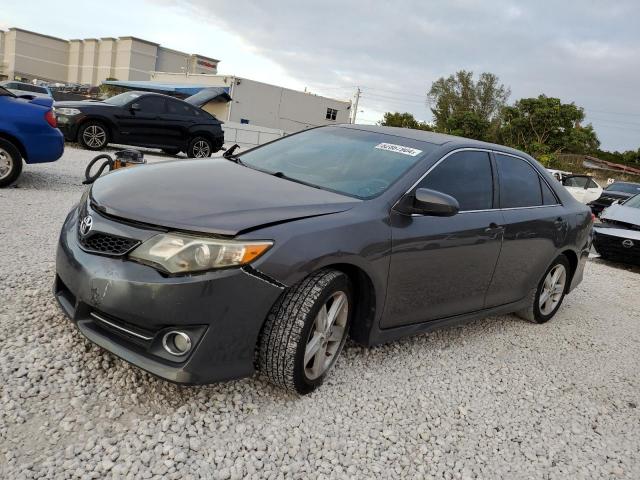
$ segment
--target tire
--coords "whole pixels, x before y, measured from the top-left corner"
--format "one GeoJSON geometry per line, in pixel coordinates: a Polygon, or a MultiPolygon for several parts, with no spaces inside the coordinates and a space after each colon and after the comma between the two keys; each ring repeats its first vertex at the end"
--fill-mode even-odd
{"type": "Polygon", "coordinates": [[[181,152],[180,151],[179,149],[169,148],[167,149],[162,149],[162,150],[165,154],[174,156],[181,152]]]}
{"type": "Polygon", "coordinates": [[[213,152],[213,145],[211,141],[207,138],[201,136],[197,136],[192,138],[189,142],[187,150],[187,156],[190,158],[205,158],[210,157],[213,152]]]}
{"type": "Polygon", "coordinates": [[[515,313],[520,317],[535,323],[544,323],[550,320],[556,314],[562,303],[569,287],[571,276],[571,270],[569,261],[565,255],[559,255],[545,272],[536,288],[532,289],[528,296],[528,307],[515,313]],[[549,287],[557,291],[548,297],[549,303],[540,304],[542,294],[549,287]],[[562,284],[560,280],[554,285],[552,281],[553,273],[561,270],[562,284]],[[551,283],[546,283],[551,280],[551,283]]]}
{"type": "Polygon", "coordinates": [[[19,151],[14,144],[6,140],[0,138],[0,188],[1,188],[11,185],[20,176],[22,169],[22,158],[19,151]]]}
{"type": "Polygon", "coordinates": [[[321,384],[339,356],[347,337],[354,308],[352,288],[349,278],[341,272],[330,269],[323,269],[311,275],[285,293],[276,303],[269,314],[261,333],[258,347],[257,368],[271,383],[302,395],[310,393],[321,384]],[[339,312],[334,317],[333,328],[325,328],[317,322],[324,317],[320,313],[322,309],[329,314],[327,320],[331,320],[332,306],[339,312]],[[334,331],[334,337],[328,334],[334,331]],[[305,363],[305,354],[308,359],[305,363]],[[344,305],[346,301],[346,313],[344,305]]]}
{"type": "Polygon", "coordinates": [[[82,125],[78,133],[78,142],[83,148],[94,151],[98,151],[104,149],[109,142],[109,132],[105,125],[99,122],[93,121],[90,120],[82,125]]]}

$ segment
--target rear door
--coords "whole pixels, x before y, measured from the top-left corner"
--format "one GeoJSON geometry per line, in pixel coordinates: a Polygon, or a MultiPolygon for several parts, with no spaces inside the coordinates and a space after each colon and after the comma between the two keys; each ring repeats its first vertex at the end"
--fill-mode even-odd
{"type": "Polygon", "coordinates": [[[196,125],[198,121],[198,115],[202,113],[200,110],[183,101],[171,99],[167,99],[167,110],[162,116],[163,121],[167,129],[167,133],[166,140],[169,145],[178,148],[186,148],[186,144],[189,130],[190,127],[196,125]]]}
{"type": "Polygon", "coordinates": [[[584,199],[585,203],[589,203],[599,198],[603,191],[601,187],[591,178],[589,178],[585,195],[584,199]]]}
{"type": "Polygon", "coordinates": [[[486,299],[486,306],[491,307],[511,303],[524,298],[537,283],[563,243],[569,228],[568,215],[548,184],[531,163],[522,158],[496,152],[495,157],[499,181],[500,205],[504,219],[504,237],[501,251],[486,299]]]}
{"type": "Polygon", "coordinates": [[[586,195],[586,190],[590,179],[586,176],[570,176],[565,178],[562,183],[564,187],[568,190],[575,199],[582,203],[588,203],[585,199],[586,195]]]}
{"type": "Polygon", "coordinates": [[[390,216],[392,227],[392,251],[385,310],[381,324],[385,328],[423,322],[479,310],[484,307],[485,295],[493,274],[500,251],[503,232],[503,216],[496,206],[494,173],[489,152],[469,149],[452,153],[441,160],[414,188],[427,188],[449,194],[459,201],[461,212],[451,217],[408,215],[393,211],[390,216]]]}
{"type": "Polygon", "coordinates": [[[169,130],[164,125],[161,117],[166,111],[166,101],[164,97],[157,95],[148,95],[137,98],[130,104],[122,108],[118,115],[119,125],[119,131],[123,142],[137,145],[150,146],[161,146],[166,144],[165,138],[169,130]]]}

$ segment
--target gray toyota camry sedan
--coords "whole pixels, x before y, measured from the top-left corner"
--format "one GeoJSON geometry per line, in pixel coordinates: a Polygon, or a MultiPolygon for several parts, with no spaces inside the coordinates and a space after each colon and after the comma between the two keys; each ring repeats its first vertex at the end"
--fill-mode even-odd
{"type": "Polygon", "coordinates": [[[362,345],[373,345],[476,318],[512,312],[539,324],[554,317],[564,298],[581,280],[591,243],[592,215],[588,207],[579,203],[532,158],[521,152],[497,145],[417,130],[353,125],[339,125],[308,130],[224,159],[182,160],[115,171],[99,179],[67,216],[60,235],[54,293],[62,309],[86,338],[148,372],[176,383],[199,384],[250,376],[256,369],[273,383],[305,395],[319,386],[334,365],[348,336],[362,345]]]}

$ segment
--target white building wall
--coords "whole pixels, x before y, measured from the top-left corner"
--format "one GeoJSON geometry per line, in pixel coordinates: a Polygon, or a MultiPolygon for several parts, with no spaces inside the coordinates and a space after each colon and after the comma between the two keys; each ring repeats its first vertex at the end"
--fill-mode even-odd
{"type": "Polygon", "coordinates": [[[24,30],[12,28],[6,35],[5,55],[7,62],[10,79],[17,76],[29,79],[54,80],[64,80],[67,75],[69,45],[67,41],[53,37],[38,34],[24,30]]]}
{"type": "Polygon", "coordinates": [[[0,31],[0,74],[12,79],[16,76],[23,77],[29,80],[36,79],[58,82],[82,83],[96,85],[110,77],[122,80],[149,80],[151,71],[166,70],[185,74],[185,67],[189,73],[216,73],[218,60],[160,47],[158,44],[134,37],[129,37],[76,40],[65,40],[12,27],[8,32],[0,31]]]}
{"type": "Polygon", "coordinates": [[[291,133],[311,127],[349,122],[350,101],[337,100],[238,77],[219,75],[183,75],[161,72],[153,72],[151,80],[167,83],[205,85],[230,88],[232,100],[229,104],[226,117],[216,114],[221,120],[240,123],[245,119],[252,125],[276,129],[291,133]],[[332,108],[337,110],[336,120],[326,120],[327,108],[332,108]]]}

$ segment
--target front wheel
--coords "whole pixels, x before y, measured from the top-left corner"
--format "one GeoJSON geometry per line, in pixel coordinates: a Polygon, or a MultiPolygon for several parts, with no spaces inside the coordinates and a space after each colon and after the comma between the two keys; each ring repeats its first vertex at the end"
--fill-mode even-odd
{"type": "Polygon", "coordinates": [[[8,186],[18,178],[22,170],[22,159],[19,150],[10,142],[0,138],[0,188],[8,186]]]}
{"type": "Polygon", "coordinates": [[[213,147],[212,142],[208,139],[204,137],[194,137],[189,143],[187,150],[187,156],[190,158],[203,158],[210,157],[213,151],[213,147]]]}
{"type": "Polygon", "coordinates": [[[87,123],[83,124],[78,133],[78,141],[83,148],[94,151],[102,150],[108,143],[109,139],[107,128],[101,123],[93,121],[88,121],[87,123]]]}
{"type": "Polygon", "coordinates": [[[566,255],[560,255],[551,265],[544,274],[537,287],[531,291],[527,308],[517,312],[520,317],[536,323],[545,323],[553,317],[561,306],[569,285],[570,277],[570,265],[566,255]]]}
{"type": "Polygon", "coordinates": [[[271,311],[264,325],[258,347],[258,369],[268,380],[277,385],[300,394],[310,393],[321,384],[329,371],[334,365],[341,352],[347,337],[354,306],[351,282],[344,273],[330,269],[323,269],[308,277],[281,297],[271,311]]]}

